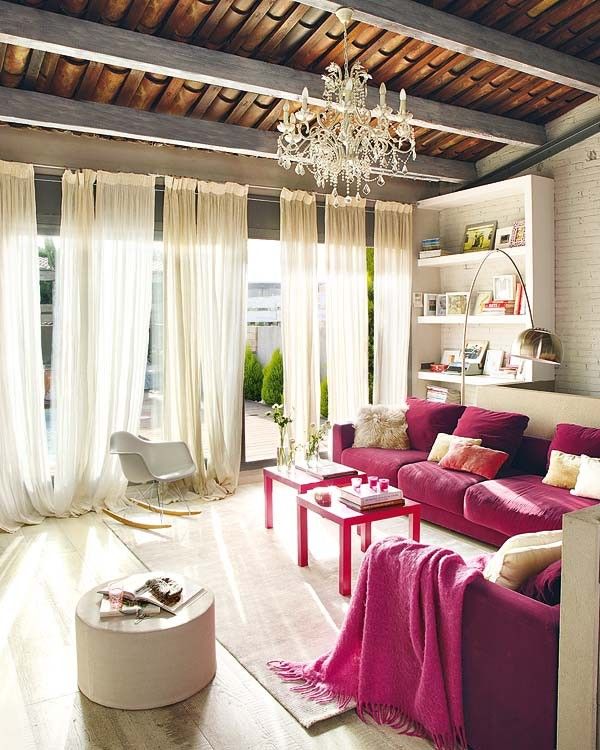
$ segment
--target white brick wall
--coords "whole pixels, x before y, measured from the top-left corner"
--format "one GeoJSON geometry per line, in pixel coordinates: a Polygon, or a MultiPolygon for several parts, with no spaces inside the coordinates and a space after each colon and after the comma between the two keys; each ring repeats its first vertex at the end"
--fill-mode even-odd
{"type": "MultiPolygon", "coordinates": [[[[600,133],[543,162],[534,168],[534,172],[555,178],[555,272],[556,328],[565,348],[565,363],[557,372],[557,391],[600,397],[600,133]]],[[[548,129],[549,138],[553,139],[600,115],[600,96],[549,124],[548,129]]],[[[507,147],[477,163],[479,174],[486,174],[511,161],[528,150],[514,147],[507,147]]]]}

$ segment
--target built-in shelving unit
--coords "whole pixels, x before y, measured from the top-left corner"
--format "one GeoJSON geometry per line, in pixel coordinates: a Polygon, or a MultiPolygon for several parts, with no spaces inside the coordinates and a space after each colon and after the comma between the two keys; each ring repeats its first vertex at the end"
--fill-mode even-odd
{"type": "MultiPolygon", "coordinates": [[[[552,179],[534,175],[527,175],[502,182],[455,192],[419,201],[414,216],[414,248],[413,291],[435,293],[467,291],[479,264],[487,255],[486,251],[459,253],[466,226],[480,221],[497,220],[499,229],[510,226],[519,219],[525,219],[527,245],[506,250],[517,265],[524,278],[536,326],[554,329],[554,184],[552,179]],[[441,236],[443,245],[451,254],[436,258],[418,259],[422,239],[441,236]]],[[[425,316],[422,309],[413,308],[412,335],[412,393],[424,396],[427,384],[460,384],[460,375],[422,371],[421,364],[427,362],[439,362],[444,349],[457,350],[461,347],[464,318],[460,315],[425,316]]],[[[468,319],[468,340],[489,340],[489,348],[509,351],[512,341],[519,331],[529,327],[529,315],[508,315],[474,314],[472,309],[468,319]]],[[[467,384],[481,386],[554,379],[554,370],[549,366],[526,362],[518,379],[489,375],[467,376],[467,384]]],[[[515,274],[511,262],[499,252],[489,258],[479,278],[475,291],[489,291],[493,275],[515,274]]]]}

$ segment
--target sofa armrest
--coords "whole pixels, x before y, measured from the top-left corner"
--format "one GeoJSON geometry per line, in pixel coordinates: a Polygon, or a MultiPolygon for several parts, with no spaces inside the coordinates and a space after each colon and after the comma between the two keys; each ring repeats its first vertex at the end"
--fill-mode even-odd
{"type": "Polygon", "coordinates": [[[466,588],[464,601],[462,646],[464,713],[469,747],[473,750],[532,750],[553,750],[555,746],[558,661],[559,606],[551,607],[478,577],[466,588]]]}
{"type": "Polygon", "coordinates": [[[352,423],[345,423],[343,424],[334,424],[332,428],[332,461],[340,463],[341,461],[341,455],[344,449],[352,447],[354,439],[354,435],[355,431],[352,423]]]}

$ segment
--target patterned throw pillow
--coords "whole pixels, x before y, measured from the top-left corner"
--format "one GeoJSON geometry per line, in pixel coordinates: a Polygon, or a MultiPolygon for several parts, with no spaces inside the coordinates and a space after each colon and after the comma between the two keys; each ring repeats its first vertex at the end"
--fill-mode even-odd
{"type": "Polygon", "coordinates": [[[378,405],[363,407],[359,412],[355,427],[355,434],[353,447],[362,448],[382,448],[402,450],[410,449],[410,443],[407,433],[406,412],[407,406],[393,407],[378,405]]]}
{"type": "Polygon", "coordinates": [[[438,434],[428,456],[428,461],[437,462],[441,461],[452,447],[457,444],[481,445],[481,439],[475,438],[461,437],[447,434],[442,432],[438,434]]]}

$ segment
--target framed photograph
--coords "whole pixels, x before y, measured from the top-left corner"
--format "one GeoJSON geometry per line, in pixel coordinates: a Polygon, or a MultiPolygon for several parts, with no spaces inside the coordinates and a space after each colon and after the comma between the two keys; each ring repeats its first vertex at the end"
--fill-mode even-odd
{"type": "Polygon", "coordinates": [[[523,219],[514,223],[512,228],[510,240],[510,247],[518,247],[526,245],[526,233],[525,220],[523,219]]]}
{"type": "Polygon", "coordinates": [[[442,355],[440,363],[443,364],[448,365],[456,361],[458,362],[460,358],[460,350],[448,349],[443,349],[442,355]]]}
{"type": "Polygon", "coordinates": [[[446,315],[464,315],[467,311],[468,292],[446,292],[446,315]]]}
{"type": "Polygon", "coordinates": [[[436,316],[446,316],[447,313],[446,308],[447,304],[446,295],[445,293],[443,294],[438,294],[436,304],[436,316]]]}
{"type": "Polygon", "coordinates": [[[413,292],[412,295],[412,304],[414,308],[423,308],[423,293],[421,292],[413,292]]]}
{"type": "Polygon", "coordinates": [[[506,274],[508,275],[494,276],[493,279],[493,300],[515,300],[516,284],[516,278],[514,274],[506,274]]]}
{"type": "Polygon", "coordinates": [[[480,314],[484,312],[484,305],[489,302],[493,299],[493,291],[481,291],[476,294],[473,310],[472,309],[472,314],[476,315],[480,314]]]}
{"type": "Polygon", "coordinates": [[[505,354],[504,350],[488,349],[485,358],[483,374],[492,376],[496,376],[500,373],[500,369],[504,364],[505,354]]]}
{"type": "Polygon", "coordinates": [[[482,369],[489,341],[472,341],[467,343],[465,350],[465,355],[464,357],[465,365],[470,364],[476,364],[482,369]]]}
{"type": "Polygon", "coordinates": [[[435,316],[437,312],[437,299],[438,295],[435,293],[423,293],[423,316],[435,316]]]}
{"type": "Polygon", "coordinates": [[[497,249],[508,249],[511,245],[511,239],[513,230],[513,226],[509,226],[497,230],[495,238],[495,242],[494,247],[497,249]]]}
{"type": "Polygon", "coordinates": [[[463,252],[470,252],[490,250],[494,247],[494,243],[497,226],[497,221],[485,222],[469,225],[465,228],[465,232],[463,244],[463,252]]]}

